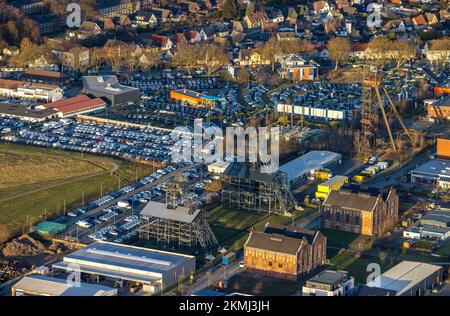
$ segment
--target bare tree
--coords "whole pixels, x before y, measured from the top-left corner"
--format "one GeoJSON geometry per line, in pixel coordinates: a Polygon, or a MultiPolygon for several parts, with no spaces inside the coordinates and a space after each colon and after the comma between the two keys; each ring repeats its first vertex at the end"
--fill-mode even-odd
{"type": "Polygon", "coordinates": [[[371,42],[369,42],[368,47],[368,51],[370,52],[371,56],[376,62],[380,68],[382,68],[386,65],[387,61],[391,58],[393,54],[392,43],[388,38],[382,36],[378,36],[378,37],[373,38],[371,42]]]}
{"type": "Polygon", "coordinates": [[[190,74],[192,69],[196,64],[199,58],[199,46],[197,45],[184,45],[178,47],[174,56],[173,61],[178,67],[185,67],[188,71],[190,74]]]}
{"type": "Polygon", "coordinates": [[[210,75],[214,72],[222,67],[226,66],[229,61],[229,56],[219,46],[212,44],[207,44],[209,45],[201,46],[200,55],[204,63],[207,74],[210,75]]]}
{"type": "Polygon", "coordinates": [[[102,48],[93,48],[90,53],[89,63],[89,67],[96,73],[98,73],[103,63],[105,63],[105,58],[106,58],[105,54],[105,50],[102,48]]]}
{"type": "Polygon", "coordinates": [[[403,40],[398,40],[393,43],[392,48],[395,51],[394,56],[395,61],[396,59],[397,69],[404,63],[404,62],[413,57],[414,57],[415,53],[415,47],[411,44],[403,40]]]}
{"type": "Polygon", "coordinates": [[[337,70],[339,65],[344,62],[348,60],[349,55],[350,51],[350,44],[347,38],[338,37],[340,38],[335,38],[329,41],[327,48],[329,52],[329,54],[331,58],[335,63],[335,70],[337,70]]]}

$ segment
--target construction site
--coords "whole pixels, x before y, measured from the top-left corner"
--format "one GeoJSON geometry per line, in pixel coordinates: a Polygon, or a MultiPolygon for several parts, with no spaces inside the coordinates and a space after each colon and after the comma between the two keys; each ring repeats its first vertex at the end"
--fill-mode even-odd
{"type": "Polygon", "coordinates": [[[210,247],[217,244],[218,242],[202,210],[198,209],[195,203],[188,195],[187,189],[188,181],[187,177],[183,174],[176,176],[173,182],[169,183],[166,189],[166,203],[151,201],[144,207],[140,214],[141,223],[138,229],[139,238],[144,240],[156,242],[158,247],[175,247],[179,249],[197,250],[199,245],[205,251],[210,247]]]}

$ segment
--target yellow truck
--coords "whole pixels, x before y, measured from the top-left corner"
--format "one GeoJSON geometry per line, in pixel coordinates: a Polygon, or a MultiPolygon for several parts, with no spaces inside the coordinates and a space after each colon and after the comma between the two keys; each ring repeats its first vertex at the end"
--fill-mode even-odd
{"type": "Polygon", "coordinates": [[[359,175],[356,175],[352,177],[353,181],[355,181],[357,183],[361,183],[365,180],[366,176],[362,174],[357,174],[359,175]]]}
{"type": "Polygon", "coordinates": [[[317,180],[327,180],[331,178],[332,174],[332,172],[328,169],[319,169],[314,171],[314,179],[317,180]]]}
{"type": "Polygon", "coordinates": [[[335,176],[328,180],[318,185],[318,188],[314,196],[318,199],[325,199],[329,192],[333,190],[339,190],[344,184],[348,183],[348,177],[344,176],[338,176],[335,176]]]}

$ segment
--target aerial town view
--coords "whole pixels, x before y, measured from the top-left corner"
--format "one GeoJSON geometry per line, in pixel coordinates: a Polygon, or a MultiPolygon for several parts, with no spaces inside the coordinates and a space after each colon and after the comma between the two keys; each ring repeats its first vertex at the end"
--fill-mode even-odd
{"type": "MultiPolygon", "coordinates": [[[[268,308],[272,296],[295,297],[302,302],[315,299],[298,296],[450,296],[450,1],[441,0],[0,0],[0,296],[166,296],[187,301],[246,300],[255,304],[237,307],[258,312],[268,308]]],[[[196,306],[176,305],[182,311],[196,306]]]]}

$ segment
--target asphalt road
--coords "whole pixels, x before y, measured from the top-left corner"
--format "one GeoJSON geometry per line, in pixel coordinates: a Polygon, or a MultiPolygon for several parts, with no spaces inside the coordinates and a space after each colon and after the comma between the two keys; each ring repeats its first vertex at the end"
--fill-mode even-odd
{"type": "MultiPolygon", "coordinates": [[[[136,194],[141,192],[152,188],[170,179],[183,172],[196,167],[202,163],[197,163],[177,169],[174,171],[165,175],[160,178],[137,189],[125,194],[79,216],[70,219],[65,223],[69,228],[60,234],[60,236],[70,236],[74,237],[78,236],[79,241],[85,243],[93,242],[88,237],[88,235],[95,231],[103,228],[112,224],[111,221],[108,221],[88,229],[79,227],[75,224],[78,220],[82,220],[90,217],[95,215],[99,212],[106,208],[110,207],[117,204],[118,202],[131,197],[136,194]]],[[[131,215],[131,211],[125,212],[115,218],[115,223],[119,222],[123,220],[127,217],[131,215]]]]}
{"type": "Polygon", "coordinates": [[[409,171],[416,168],[416,165],[425,163],[429,159],[426,150],[416,156],[410,161],[403,166],[391,172],[386,172],[385,174],[381,175],[372,181],[366,183],[373,187],[380,188],[388,186],[392,186],[402,182],[401,177],[409,171]]]}
{"type": "MultiPolygon", "coordinates": [[[[191,296],[199,291],[212,286],[217,286],[220,280],[229,279],[236,274],[245,270],[239,266],[240,258],[235,261],[228,266],[222,265],[218,265],[212,268],[213,272],[208,271],[200,275],[192,285],[188,286],[182,296],[191,296]]],[[[177,289],[175,289],[164,294],[166,296],[174,296],[177,289]]]]}

